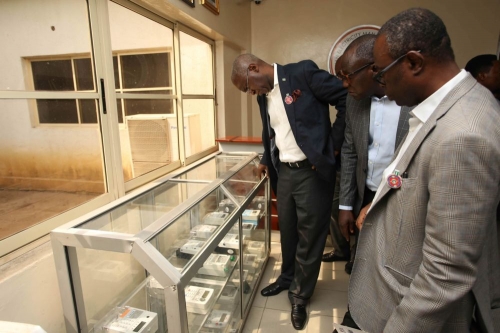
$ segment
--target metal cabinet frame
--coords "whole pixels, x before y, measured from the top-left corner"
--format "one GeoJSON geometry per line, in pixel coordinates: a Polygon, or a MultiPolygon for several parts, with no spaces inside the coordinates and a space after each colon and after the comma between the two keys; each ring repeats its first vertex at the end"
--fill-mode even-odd
{"type": "MultiPolygon", "coordinates": [[[[228,197],[232,198],[231,193],[222,185],[240,170],[254,160],[259,155],[244,153],[230,153],[229,156],[247,156],[219,178],[207,183],[206,187],[142,230],[135,235],[97,230],[79,229],[78,227],[98,216],[111,212],[114,208],[131,201],[169,181],[181,182],[186,180],[173,180],[173,178],[193,169],[222,153],[218,152],[207,157],[192,165],[153,182],[103,207],[70,222],[52,231],[51,238],[65,320],[67,333],[90,332],[87,326],[83,293],[76,253],[76,248],[83,248],[131,254],[164,288],[167,312],[168,332],[189,333],[184,289],[219,243],[236,222],[241,224],[241,215],[264,183],[266,200],[265,243],[266,244],[264,261],[260,274],[265,268],[270,254],[270,225],[269,184],[264,177],[257,183],[231,215],[197,254],[189,262],[180,273],[149,241],[197,203],[220,187],[228,197]]],[[[243,325],[250,307],[240,302],[241,314],[240,330],[243,325]]],[[[248,304],[252,302],[256,292],[254,288],[248,304]]],[[[259,274],[256,287],[263,275],[259,274]]],[[[238,261],[242,272],[242,260],[238,261]]],[[[240,273],[240,288],[243,281],[240,273]]],[[[242,231],[240,226],[239,233],[241,239],[242,231]]],[[[244,243],[240,242],[240,252],[244,243]]],[[[242,288],[239,295],[243,299],[242,288]]]]}

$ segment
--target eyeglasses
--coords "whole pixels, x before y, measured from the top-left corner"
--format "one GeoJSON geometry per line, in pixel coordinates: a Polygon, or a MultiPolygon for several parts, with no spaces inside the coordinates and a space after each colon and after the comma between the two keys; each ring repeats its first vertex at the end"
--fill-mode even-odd
{"type": "Polygon", "coordinates": [[[246,87],[244,93],[248,93],[250,92],[249,87],[249,70],[247,67],[246,76],[246,87]]]}
{"type": "Polygon", "coordinates": [[[349,84],[350,82],[350,78],[354,75],[358,73],[369,66],[370,66],[374,63],[372,62],[366,64],[350,73],[346,74],[345,75],[341,69],[338,75],[335,76],[339,79],[339,80],[348,82],[349,84]]]}
{"type": "Polygon", "coordinates": [[[410,52],[416,52],[420,53],[421,51],[422,50],[415,51],[411,50],[413,51],[408,51],[408,52],[399,57],[390,64],[383,69],[374,74],[373,79],[379,83],[379,84],[384,85],[386,84],[384,79],[383,77],[386,72],[397,63],[402,59],[407,56],[410,52]]]}

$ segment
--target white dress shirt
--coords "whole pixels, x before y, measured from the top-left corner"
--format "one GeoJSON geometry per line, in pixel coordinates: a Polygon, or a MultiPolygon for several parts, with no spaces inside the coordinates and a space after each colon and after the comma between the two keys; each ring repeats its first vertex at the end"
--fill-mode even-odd
{"type": "MultiPolygon", "coordinates": [[[[388,99],[387,96],[380,98],[374,96],[371,98],[370,115],[369,137],[368,148],[368,164],[366,181],[366,185],[371,191],[376,191],[381,181],[383,172],[392,160],[394,154],[395,148],[397,130],[401,109],[395,102],[388,99]]],[[[344,210],[353,210],[352,206],[339,205],[339,209],[344,210]]]]}
{"type": "Polygon", "coordinates": [[[380,99],[374,96],[371,103],[370,116],[369,142],[368,149],[368,163],[366,185],[371,191],[376,191],[381,181],[383,171],[390,163],[394,155],[396,140],[396,136],[401,109],[395,102],[390,100],[385,96],[380,99]]]}
{"type": "MultiPolygon", "coordinates": [[[[459,82],[463,80],[467,76],[467,72],[462,69],[459,73],[411,111],[410,113],[413,117],[409,119],[409,132],[396,158],[384,171],[382,180],[378,188],[375,196],[373,202],[377,200],[383,187],[388,186],[387,181],[388,176],[394,173],[396,166],[399,162],[418,132],[434,112],[438,106],[450,91],[457,86],[459,82]]],[[[398,170],[401,172],[405,170],[398,170]]]]}
{"type": "Polygon", "coordinates": [[[277,72],[277,65],[273,63],[274,69],[274,87],[267,95],[268,112],[270,119],[270,124],[275,132],[275,141],[279,151],[279,157],[282,162],[296,162],[308,159],[297,144],[294,136],[285,110],[284,103],[280,90],[277,72]]]}

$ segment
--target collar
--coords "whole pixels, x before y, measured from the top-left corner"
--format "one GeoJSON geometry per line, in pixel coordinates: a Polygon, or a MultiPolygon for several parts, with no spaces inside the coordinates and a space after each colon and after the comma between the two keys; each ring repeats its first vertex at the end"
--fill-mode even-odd
{"type": "Polygon", "coordinates": [[[461,81],[467,76],[467,72],[462,69],[459,73],[445,84],[417,106],[410,112],[413,116],[417,118],[423,123],[427,121],[437,107],[451,90],[461,81]]]}
{"type": "Polygon", "coordinates": [[[274,71],[274,82],[273,86],[275,86],[279,84],[278,78],[277,65],[276,63],[273,63],[274,71]]]}
{"type": "Polygon", "coordinates": [[[375,96],[372,96],[372,101],[382,101],[386,99],[388,99],[386,95],[382,96],[384,97],[379,98],[375,96]]]}
{"type": "Polygon", "coordinates": [[[275,91],[276,87],[279,86],[278,76],[277,65],[276,63],[273,63],[274,71],[274,78],[273,89],[266,94],[266,96],[268,96],[275,91]]]}

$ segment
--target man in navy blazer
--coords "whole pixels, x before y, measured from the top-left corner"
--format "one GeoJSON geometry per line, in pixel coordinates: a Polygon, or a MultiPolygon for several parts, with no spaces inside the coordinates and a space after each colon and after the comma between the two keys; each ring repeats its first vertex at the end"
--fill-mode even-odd
{"type": "Polygon", "coordinates": [[[263,124],[262,138],[265,150],[258,170],[270,178],[272,187],[277,196],[282,252],[282,265],[281,274],[276,281],[261,291],[262,296],[274,296],[286,289],[292,306],[291,319],[294,329],[301,330],[307,321],[306,305],[314,290],[316,284],[329,225],[336,173],[335,164],[335,151],[339,152],[343,141],[346,91],[342,86],[342,82],[324,70],[320,70],[314,62],[309,60],[287,65],[269,64],[250,54],[245,54],[235,58],[231,81],[240,90],[257,96],[263,124]],[[337,107],[337,118],[332,127],[329,115],[329,104],[337,107]]]}

